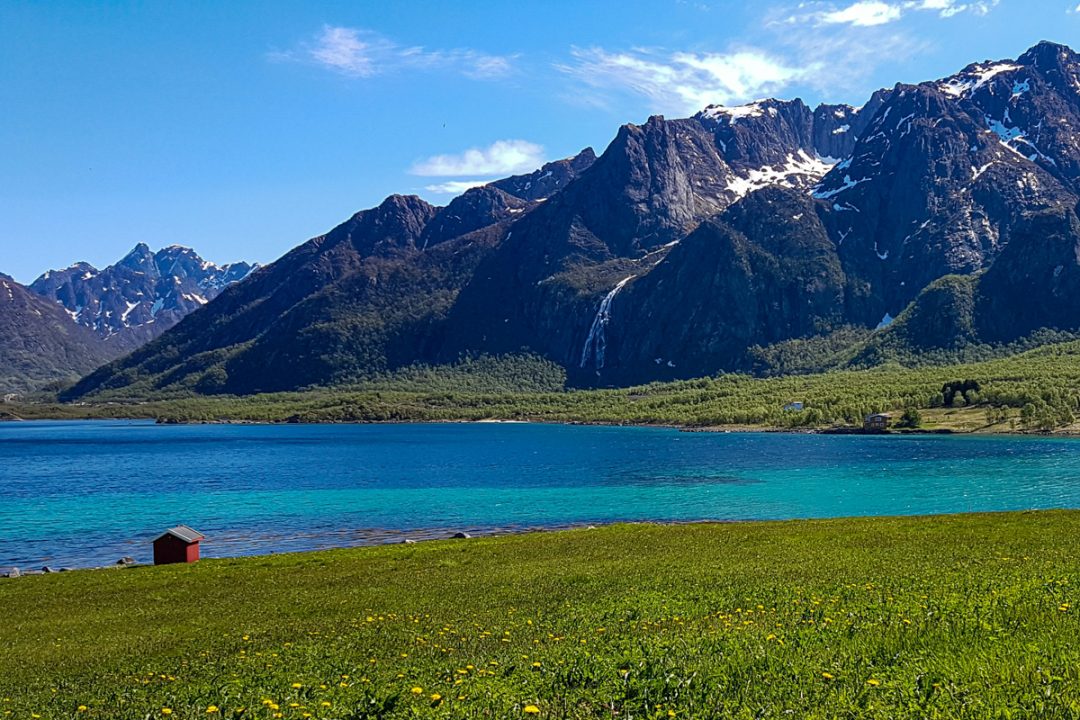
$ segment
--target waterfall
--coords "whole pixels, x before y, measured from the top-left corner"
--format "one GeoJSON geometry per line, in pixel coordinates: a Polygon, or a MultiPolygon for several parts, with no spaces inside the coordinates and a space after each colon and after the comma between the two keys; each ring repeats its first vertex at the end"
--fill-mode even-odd
{"type": "Polygon", "coordinates": [[[610,320],[610,307],[614,298],[618,293],[634,276],[631,275],[619,282],[602,300],[589,331],[581,355],[580,367],[585,368],[591,355],[595,360],[595,367],[597,371],[603,368],[605,360],[606,342],[605,329],[610,320]]]}

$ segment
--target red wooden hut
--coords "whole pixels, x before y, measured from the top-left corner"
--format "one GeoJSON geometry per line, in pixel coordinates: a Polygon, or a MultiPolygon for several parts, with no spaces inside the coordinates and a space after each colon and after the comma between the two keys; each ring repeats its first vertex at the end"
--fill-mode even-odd
{"type": "Polygon", "coordinates": [[[179,525],[169,529],[153,541],[154,564],[159,565],[175,563],[193,563],[199,559],[199,544],[204,535],[185,525],[179,525]]]}

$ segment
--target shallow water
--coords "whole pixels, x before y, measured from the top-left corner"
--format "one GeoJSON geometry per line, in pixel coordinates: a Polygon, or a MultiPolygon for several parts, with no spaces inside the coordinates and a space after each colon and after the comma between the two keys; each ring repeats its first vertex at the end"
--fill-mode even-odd
{"type": "Polygon", "coordinates": [[[761,433],[683,433],[671,429],[520,424],[276,425],[218,425],[160,426],[144,421],[0,423],[0,567],[109,565],[125,554],[145,563],[151,559],[150,541],[167,526],[183,522],[205,532],[204,558],[399,541],[406,537],[444,537],[458,530],[480,533],[634,520],[691,521],[914,514],[1080,506],[1080,439],[949,436],[844,436],[761,433]]]}

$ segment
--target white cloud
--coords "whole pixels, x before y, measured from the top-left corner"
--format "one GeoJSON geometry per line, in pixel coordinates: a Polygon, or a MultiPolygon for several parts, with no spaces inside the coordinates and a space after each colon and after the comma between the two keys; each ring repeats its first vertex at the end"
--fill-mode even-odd
{"type": "Polygon", "coordinates": [[[910,0],[905,3],[905,7],[917,10],[936,10],[941,17],[950,17],[963,12],[971,12],[978,15],[985,15],[998,5],[999,0],[978,0],[974,2],[960,2],[956,0],[910,0]]]}
{"type": "Polygon", "coordinates": [[[544,148],[537,144],[522,140],[499,140],[484,148],[471,148],[459,154],[436,155],[415,163],[410,170],[412,174],[421,176],[444,177],[491,176],[506,175],[534,170],[544,163],[544,148]]]}
{"type": "Polygon", "coordinates": [[[851,4],[840,8],[831,3],[804,3],[799,5],[800,9],[811,7],[823,8],[808,13],[788,15],[786,22],[790,24],[800,24],[809,21],[821,25],[841,24],[856,27],[871,27],[888,24],[899,20],[910,11],[933,11],[943,18],[948,18],[966,12],[978,15],[985,15],[998,5],[1000,0],[975,0],[966,2],[961,0],[859,0],[851,4]]]}
{"type": "Polygon", "coordinates": [[[378,60],[393,51],[393,45],[373,34],[350,28],[325,26],[317,41],[307,50],[311,61],[350,76],[366,77],[376,73],[378,60]]]}
{"type": "Polygon", "coordinates": [[[772,49],[791,64],[814,69],[799,80],[799,84],[810,86],[819,92],[822,99],[834,102],[865,98],[879,86],[880,80],[871,79],[884,64],[900,69],[909,60],[931,50],[932,44],[929,34],[908,32],[903,23],[892,22],[875,26],[855,26],[851,24],[822,25],[820,18],[823,10],[835,10],[837,6],[826,3],[802,2],[798,8],[799,14],[792,14],[791,8],[776,8],[764,18],[763,24],[773,35],[772,49]]]}
{"type": "Polygon", "coordinates": [[[442,183],[425,186],[425,190],[434,194],[457,195],[462,193],[472,188],[482,186],[492,182],[492,180],[470,180],[450,181],[442,183]]]}
{"type": "Polygon", "coordinates": [[[630,92],[647,98],[656,112],[693,113],[713,103],[725,104],[752,99],[779,91],[813,69],[792,67],[760,51],[750,50],[724,54],[678,52],[672,53],[644,50],[609,52],[601,48],[572,50],[575,63],[556,66],[597,90],[630,92]]]}
{"type": "Polygon", "coordinates": [[[901,17],[902,12],[900,7],[875,0],[862,0],[843,9],[821,13],[820,22],[828,24],[848,24],[862,27],[866,27],[884,24],[897,20],[901,17]]]}
{"type": "Polygon", "coordinates": [[[429,50],[419,46],[404,47],[370,30],[327,25],[313,38],[290,51],[270,53],[269,59],[310,63],[350,77],[365,78],[387,71],[403,69],[438,70],[456,72],[474,79],[491,79],[503,77],[513,72],[513,62],[517,56],[500,56],[486,54],[473,49],[429,50]]]}

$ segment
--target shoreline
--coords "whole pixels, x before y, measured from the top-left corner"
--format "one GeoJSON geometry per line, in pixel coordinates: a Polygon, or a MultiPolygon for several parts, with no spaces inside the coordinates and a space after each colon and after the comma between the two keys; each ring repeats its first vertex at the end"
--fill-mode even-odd
{"type": "MultiPolygon", "coordinates": [[[[367,529],[372,532],[393,532],[395,536],[393,540],[322,546],[274,551],[204,556],[199,560],[216,561],[252,560],[292,556],[308,556],[315,553],[333,552],[446,542],[458,542],[590,531],[620,527],[674,528],[700,526],[811,524],[825,522],[883,522],[901,520],[924,520],[969,517],[998,517],[1080,512],[1080,508],[1055,507],[992,511],[981,510],[923,514],[863,515],[816,517],[667,520],[617,520],[578,524],[564,524],[515,528],[484,528],[468,527],[462,530],[443,529],[424,531],[392,531],[377,529],[367,529]]],[[[142,562],[126,557],[129,562],[117,562],[104,565],[74,565],[23,568],[28,566],[0,565],[0,580],[15,579],[31,576],[93,572],[158,567],[152,562],[142,562]],[[9,574],[11,570],[18,570],[17,574],[9,574]]]]}
{"type": "Polygon", "coordinates": [[[766,425],[709,425],[591,420],[554,420],[535,418],[426,419],[380,420],[317,420],[309,421],[290,418],[278,420],[237,419],[223,418],[208,420],[184,420],[159,416],[134,417],[121,415],[68,417],[57,414],[25,418],[11,413],[2,413],[0,423],[107,421],[139,421],[161,425],[189,426],[194,425],[249,425],[270,426],[293,425],[325,426],[338,425],[409,425],[413,424],[434,425],[472,424],[483,425],[548,425],[614,427],[631,427],[669,429],[691,433],[763,433],[817,435],[884,436],[932,435],[947,436],[998,436],[1064,438],[1080,437],[1080,429],[1066,428],[1050,431],[1040,430],[998,429],[988,426],[966,429],[939,427],[897,428],[869,431],[856,426],[783,427],[766,425]]]}

